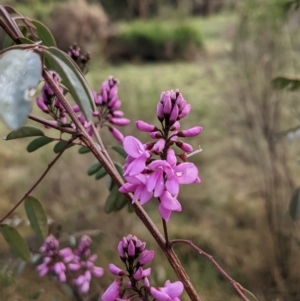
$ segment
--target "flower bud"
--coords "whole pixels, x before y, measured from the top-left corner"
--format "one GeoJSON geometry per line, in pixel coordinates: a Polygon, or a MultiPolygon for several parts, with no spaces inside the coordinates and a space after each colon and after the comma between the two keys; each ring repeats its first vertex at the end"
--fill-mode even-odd
{"type": "Polygon", "coordinates": [[[135,247],[133,241],[131,240],[128,245],[128,252],[127,250],[128,255],[132,257],[135,256],[135,247]]]}
{"type": "Polygon", "coordinates": [[[114,127],[109,126],[109,128],[108,126],[110,132],[111,132],[115,139],[121,142],[125,141],[124,140],[124,137],[122,133],[114,127]]]}
{"type": "Polygon", "coordinates": [[[169,125],[173,125],[176,121],[178,117],[179,109],[178,111],[178,106],[176,105],[175,104],[170,115],[169,120],[169,125]]]}
{"type": "Polygon", "coordinates": [[[117,276],[121,276],[125,275],[125,271],[123,271],[123,270],[119,268],[115,265],[111,263],[110,265],[109,263],[109,270],[112,274],[117,276]]]}
{"type": "Polygon", "coordinates": [[[137,129],[143,132],[152,132],[157,130],[156,126],[149,124],[141,120],[137,121],[136,120],[136,125],[137,129]]]}
{"type": "Polygon", "coordinates": [[[145,250],[141,253],[140,258],[138,262],[140,265],[144,265],[152,261],[152,260],[154,256],[154,251],[150,250],[151,251],[145,250]]]}
{"type": "Polygon", "coordinates": [[[177,146],[183,150],[185,152],[191,152],[193,151],[193,147],[189,144],[185,143],[181,141],[176,141],[178,142],[175,142],[177,146]]]}
{"type": "Polygon", "coordinates": [[[110,118],[110,120],[109,120],[112,124],[120,126],[124,126],[130,123],[130,120],[126,118],[110,118]]]}
{"type": "Polygon", "coordinates": [[[164,148],[165,147],[165,143],[166,143],[164,139],[159,139],[154,145],[152,149],[152,151],[156,153],[160,153],[164,148]]]}
{"type": "Polygon", "coordinates": [[[187,116],[189,113],[191,109],[191,105],[189,104],[187,104],[181,112],[178,117],[180,118],[178,119],[181,119],[187,116]]]}
{"type": "Polygon", "coordinates": [[[194,137],[201,133],[202,131],[202,127],[198,126],[196,126],[189,129],[180,131],[177,134],[178,137],[194,137]]]}
{"type": "Polygon", "coordinates": [[[134,275],[134,279],[137,281],[140,281],[138,280],[142,279],[143,275],[143,268],[141,267],[139,267],[136,271],[134,275]]]}
{"type": "Polygon", "coordinates": [[[163,105],[160,101],[157,106],[157,116],[160,121],[162,121],[164,118],[163,109],[163,105]]]}

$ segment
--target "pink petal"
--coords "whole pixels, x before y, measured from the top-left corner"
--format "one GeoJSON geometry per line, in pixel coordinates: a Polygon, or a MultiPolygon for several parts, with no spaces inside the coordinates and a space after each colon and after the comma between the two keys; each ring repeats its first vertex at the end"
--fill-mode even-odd
{"type": "Polygon", "coordinates": [[[160,214],[163,219],[168,222],[172,212],[171,210],[166,209],[160,204],[158,208],[160,214]]]}
{"type": "Polygon", "coordinates": [[[181,206],[177,199],[172,196],[169,191],[164,191],[160,197],[161,203],[161,204],[165,209],[173,211],[181,211],[181,206]]]}
{"type": "Polygon", "coordinates": [[[141,156],[145,151],[145,149],[143,145],[139,140],[132,136],[128,136],[124,138],[123,145],[125,150],[128,155],[134,158],[137,158],[141,156]]]}
{"type": "Polygon", "coordinates": [[[173,195],[178,195],[179,191],[179,184],[177,179],[178,178],[174,176],[172,177],[168,179],[167,179],[166,183],[166,187],[169,192],[173,195]]]}
{"type": "Polygon", "coordinates": [[[182,293],[184,288],[182,282],[180,281],[176,281],[176,282],[168,284],[166,288],[167,289],[162,291],[164,291],[172,298],[174,298],[180,296],[182,293]]]}
{"type": "Polygon", "coordinates": [[[196,166],[192,163],[185,162],[187,163],[182,163],[178,165],[174,168],[175,173],[177,177],[179,184],[190,184],[194,182],[197,179],[198,175],[198,170],[196,166]]]}

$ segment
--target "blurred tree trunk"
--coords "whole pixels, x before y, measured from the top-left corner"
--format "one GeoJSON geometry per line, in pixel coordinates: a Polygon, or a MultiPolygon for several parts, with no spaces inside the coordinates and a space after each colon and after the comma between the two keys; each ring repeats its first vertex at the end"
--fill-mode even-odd
{"type": "Polygon", "coordinates": [[[142,19],[146,19],[148,15],[148,10],[150,2],[149,0],[127,0],[129,10],[131,18],[132,17],[137,17],[142,19]]]}
{"type": "Polygon", "coordinates": [[[294,187],[292,174],[288,166],[288,155],[285,143],[276,142],[277,133],[280,132],[284,109],[282,95],[273,90],[272,79],[279,74],[286,63],[285,55],[289,50],[282,35],[283,24],[274,2],[263,8],[252,4],[243,11],[241,21],[238,26],[233,55],[234,62],[238,68],[235,81],[236,93],[230,105],[232,116],[231,123],[236,125],[235,131],[243,143],[235,146],[238,153],[243,153],[243,159],[249,170],[255,170],[252,176],[254,189],[260,192],[260,198],[264,201],[266,222],[267,222],[270,240],[270,244],[265,243],[264,252],[268,252],[268,277],[263,277],[265,292],[267,284],[269,290],[266,294],[266,300],[270,299],[271,290],[276,292],[276,298],[282,300],[299,300],[294,295],[298,290],[298,284],[300,279],[299,270],[295,266],[293,258],[300,250],[293,238],[297,235],[291,219],[285,215],[294,187]],[[260,19],[256,19],[258,8],[260,12],[260,19]]]}

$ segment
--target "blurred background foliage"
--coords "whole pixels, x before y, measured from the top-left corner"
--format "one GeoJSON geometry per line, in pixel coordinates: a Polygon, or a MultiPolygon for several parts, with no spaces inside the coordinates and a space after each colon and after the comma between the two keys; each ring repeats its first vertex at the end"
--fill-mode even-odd
{"type": "MultiPolygon", "coordinates": [[[[193,143],[196,148],[200,143],[203,150],[201,154],[191,158],[199,167],[202,184],[183,187],[179,198],[183,206],[183,213],[173,215],[169,225],[170,237],[190,239],[201,248],[212,255],[234,279],[256,294],[260,301],[300,301],[300,225],[298,219],[292,220],[288,213],[291,196],[300,182],[299,171],[299,141],[285,138],[279,139],[278,133],[299,126],[300,113],[298,92],[276,91],[271,82],[277,76],[299,77],[300,71],[300,12],[293,9],[297,1],[283,0],[96,0],[92,1],[10,0],[5,3],[13,6],[24,15],[45,22],[53,32],[59,47],[66,50],[71,43],[77,42],[82,49],[91,53],[92,60],[87,77],[93,89],[98,90],[102,81],[112,74],[120,80],[120,95],[125,113],[133,122],[122,132],[135,135],[145,142],[149,139],[134,128],[134,121],[138,119],[156,123],[155,108],[162,90],[179,88],[193,109],[190,115],[182,124],[184,128],[200,124],[205,130],[193,143]]],[[[105,181],[95,181],[86,176],[85,170],[96,160],[89,154],[79,156],[75,148],[70,148],[34,194],[42,201],[51,220],[54,233],[59,228],[62,236],[83,231],[97,230],[94,239],[94,249],[99,255],[98,264],[106,267],[113,259],[117,264],[116,245],[122,236],[132,233],[147,241],[149,247],[156,250],[152,281],[160,286],[165,278],[175,279],[174,274],[153,240],[136,217],[125,212],[105,214],[103,209],[107,193],[105,181]]],[[[0,209],[2,216],[19,199],[46,167],[54,155],[50,145],[30,155],[25,150],[29,140],[1,142],[0,153],[1,166],[0,209]]],[[[1,259],[0,288],[1,300],[69,300],[68,294],[53,281],[38,278],[32,265],[23,266],[12,257],[5,242],[0,238],[1,259]],[[17,275],[12,277],[11,270],[17,275]]],[[[239,300],[230,286],[208,262],[186,246],[177,245],[176,250],[196,288],[203,300],[239,300]]],[[[40,244],[26,225],[24,209],[20,208],[10,221],[27,238],[34,253],[40,244]]],[[[113,278],[107,274],[93,289],[95,293],[94,301],[113,278]]],[[[154,201],[145,208],[157,224],[161,222],[154,201]]],[[[5,136],[9,131],[1,126],[1,135],[5,136]]],[[[109,135],[103,134],[106,143],[111,144],[109,135]]],[[[113,153],[114,160],[123,160],[113,153]]]]}

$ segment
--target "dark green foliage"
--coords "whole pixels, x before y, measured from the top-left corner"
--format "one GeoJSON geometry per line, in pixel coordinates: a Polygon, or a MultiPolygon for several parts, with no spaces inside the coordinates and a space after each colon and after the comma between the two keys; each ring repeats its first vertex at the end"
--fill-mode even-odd
{"type": "Polygon", "coordinates": [[[87,172],[88,175],[90,176],[94,174],[100,170],[101,167],[102,169],[102,164],[101,166],[100,162],[97,162],[95,163],[91,166],[90,167],[87,172]]]}
{"type": "Polygon", "coordinates": [[[44,134],[40,129],[33,127],[28,126],[24,126],[17,130],[11,132],[3,139],[5,140],[9,140],[23,138],[27,137],[40,136],[44,136],[44,134]]]}
{"type": "Polygon", "coordinates": [[[27,150],[28,152],[32,152],[48,144],[53,141],[53,139],[48,137],[42,136],[44,137],[41,137],[37,138],[30,142],[28,146],[27,145],[27,150]]]}
{"type": "Polygon", "coordinates": [[[30,254],[28,246],[25,241],[16,229],[8,225],[2,224],[4,225],[0,225],[0,231],[2,234],[4,238],[9,245],[13,252],[18,256],[27,262],[30,258],[30,254]]]}
{"type": "MultiPolygon", "coordinates": [[[[69,142],[67,141],[60,141],[54,146],[53,150],[56,154],[60,153],[65,147],[69,142]]],[[[67,148],[69,148],[73,146],[73,144],[69,144],[67,148]]]]}
{"type": "Polygon", "coordinates": [[[272,82],[273,85],[275,89],[281,90],[285,89],[291,91],[295,91],[299,89],[300,87],[300,80],[298,79],[291,79],[284,77],[276,77],[272,82]]]}
{"type": "Polygon", "coordinates": [[[33,229],[38,237],[42,238],[42,239],[47,237],[48,231],[47,217],[42,205],[36,198],[32,196],[29,196],[25,199],[24,204],[27,216],[33,229]]]}
{"type": "Polygon", "coordinates": [[[127,156],[127,154],[122,146],[113,146],[112,149],[114,150],[123,157],[126,158],[127,156]]]}
{"type": "Polygon", "coordinates": [[[79,151],[78,149],[79,154],[83,154],[91,152],[90,151],[90,149],[84,146],[83,146],[79,148],[79,151]]]}
{"type": "Polygon", "coordinates": [[[156,20],[147,22],[136,21],[127,26],[115,37],[107,42],[106,54],[108,58],[114,61],[123,59],[130,60],[160,61],[182,59],[194,59],[202,45],[202,39],[199,30],[190,24],[186,23],[176,24],[168,24],[156,20]]]}

